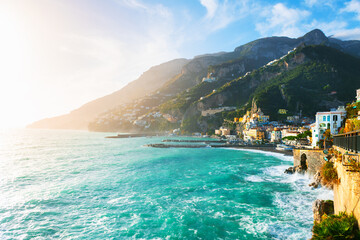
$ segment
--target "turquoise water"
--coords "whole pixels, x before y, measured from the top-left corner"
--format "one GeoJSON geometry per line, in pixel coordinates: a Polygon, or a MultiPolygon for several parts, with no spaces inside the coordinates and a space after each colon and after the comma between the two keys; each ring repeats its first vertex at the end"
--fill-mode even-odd
{"type": "Polygon", "coordinates": [[[307,186],[310,181],[307,176],[283,174],[284,170],[293,163],[291,157],[249,151],[226,149],[159,149],[143,147],[144,144],[160,142],[163,138],[104,139],[107,134],[70,131],[19,130],[0,133],[0,239],[189,239],[307,239],[311,236],[312,216],[311,203],[317,198],[327,199],[332,198],[330,191],[323,189],[312,190],[307,186]]]}

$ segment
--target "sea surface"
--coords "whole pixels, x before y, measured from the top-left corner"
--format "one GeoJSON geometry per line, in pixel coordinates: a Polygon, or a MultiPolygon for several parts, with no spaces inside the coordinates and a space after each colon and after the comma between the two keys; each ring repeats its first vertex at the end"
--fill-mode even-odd
{"type": "Polygon", "coordinates": [[[287,175],[283,173],[286,168],[292,165],[292,158],[277,154],[243,150],[210,148],[192,149],[171,148],[161,149],[144,147],[145,144],[161,142],[164,137],[116,139],[105,139],[106,133],[93,133],[78,131],[25,130],[0,131],[0,239],[297,239],[310,239],[313,222],[312,203],[315,199],[333,199],[332,192],[323,188],[313,190],[308,185],[311,181],[308,176],[297,175],[287,175]]]}

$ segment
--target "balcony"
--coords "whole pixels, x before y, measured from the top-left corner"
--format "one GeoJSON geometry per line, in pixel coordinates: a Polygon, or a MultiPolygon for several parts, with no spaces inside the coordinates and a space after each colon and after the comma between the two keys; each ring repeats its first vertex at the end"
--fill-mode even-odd
{"type": "Polygon", "coordinates": [[[348,151],[357,153],[360,152],[360,131],[353,131],[355,132],[351,132],[344,134],[339,134],[334,136],[334,145],[342,148],[347,150],[348,151]]]}

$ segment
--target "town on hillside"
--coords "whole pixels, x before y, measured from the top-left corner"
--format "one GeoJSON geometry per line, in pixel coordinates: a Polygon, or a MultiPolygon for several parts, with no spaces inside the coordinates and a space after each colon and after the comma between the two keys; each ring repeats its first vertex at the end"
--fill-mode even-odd
{"type": "MultiPolygon", "coordinates": [[[[251,144],[277,143],[287,145],[292,147],[317,148],[322,148],[332,144],[332,136],[338,134],[345,133],[360,129],[360,103],[360,88],[356,92],[356,101],[345,106],[339,106],[328,111],[321,112],[317,112],[313,119],[301,116],[301,112],[297,115],[291,116],[287,116],[285,121],[273,121],[266,115],[254,103],[251,110],[247,111],[245,115],[233,118],[233,121],[225,120],[223,126],[215,130],[215,137],[225,139],[230,143],[251,144]]],[[[278,109],[279,114],[287,114],[287,109],[278,109]]],[[[201,136],[207,136],[200,133],[194,133],[194,135],[201,136]]]]}

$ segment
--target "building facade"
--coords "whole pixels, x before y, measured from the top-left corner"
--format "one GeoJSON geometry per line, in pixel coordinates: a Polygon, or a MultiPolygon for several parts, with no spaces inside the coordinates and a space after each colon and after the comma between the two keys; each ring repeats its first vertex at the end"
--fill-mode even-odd
{"type": "Polygon", "coordinates": [[[312,147],[316,146],[317,142],[324,139],[323,135],[327,129],[330,129],[331,134],[333,135],[338,134],[338,130],[341,126],[342,123],[345,118],[346,114],[346,109],[342,106],[337,109],[332,111],[326,112],[317,112],[317,113],[315,117],[315,124],[313,124],[311,128],[312,134],[312,147]]]}
{"type": "Polygon", "coordinates": [[[282,132],[278,129],[275,128],[271,133],[271,140],[269,141],[274,142],[281,142],[282,140],[282,132]]]}

